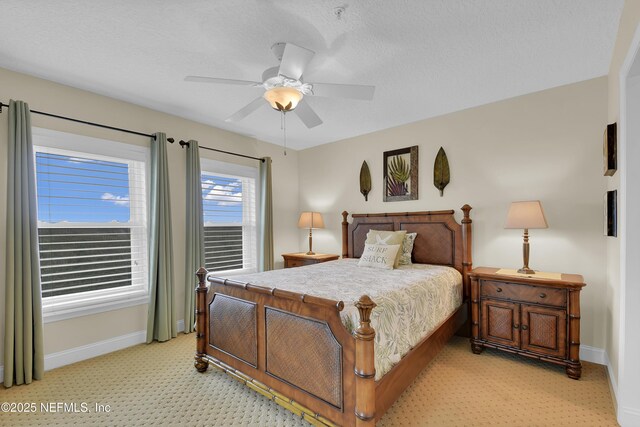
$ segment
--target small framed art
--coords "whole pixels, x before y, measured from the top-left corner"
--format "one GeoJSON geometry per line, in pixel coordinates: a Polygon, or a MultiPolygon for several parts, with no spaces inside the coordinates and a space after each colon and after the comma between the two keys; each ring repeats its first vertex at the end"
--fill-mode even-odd
{"type": "Polygon", "coordinates": [[[604,218],[605,222],[604,227],[604,232],[605,236],[617,237],[617,190],[613,190],[605,192],[604,205],[604,218]]]}
{"type": "Polygon", "coordinates": [[[604,173],[605,176],[613,176],[617,169],[617,123],[608,124],[604,133],[603,140],[603,151],[604,173]]]}
{"type": "Polygon", "coordinates": [[[389,151],[383,153],[383,201],[388,202],[393,201],[418,200],[418,146],[411,147],[389,151]]]}

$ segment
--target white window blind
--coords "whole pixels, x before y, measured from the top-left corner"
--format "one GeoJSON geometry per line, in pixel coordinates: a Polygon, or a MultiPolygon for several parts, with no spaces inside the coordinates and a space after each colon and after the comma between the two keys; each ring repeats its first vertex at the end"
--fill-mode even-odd
{"type": "MultiPolygon", "coordinates": [[[[42,295],[46,307],[48,301],[66,301],[88,299],[137,291],[147,292],[147,202],[145,182],[146,166],[144,161],[42,146],[36,146],[35,154],[42,295]]],[[[88,141],[85,149],[92,149],[92,144],[88,141]]],[[[47,142],[47,137],[38,142],[47,142]]]]}
{"type": "MultiPolygon", "coordinates": [[[[256,176],[248,176],[234,175],[211,171],[203,171],[201,177],[205,239],[205,265],[208,270],[218,272],[255,272],[257,267],[256,183],[256,176]]],[[[215,164],[209,162],[208,166],[213,169],[215,164]]]]}

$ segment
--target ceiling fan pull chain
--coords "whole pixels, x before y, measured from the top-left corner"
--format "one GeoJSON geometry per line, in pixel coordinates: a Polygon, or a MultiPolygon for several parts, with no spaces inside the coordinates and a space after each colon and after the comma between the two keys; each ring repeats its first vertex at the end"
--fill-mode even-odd
{"type": "Polygon", "coordinates": [[[283,110],[282,112],[282,125],[284,140],[284,154],[286,157],[287,153],[287,148],[286,129],[286,114],[283,110]]]}

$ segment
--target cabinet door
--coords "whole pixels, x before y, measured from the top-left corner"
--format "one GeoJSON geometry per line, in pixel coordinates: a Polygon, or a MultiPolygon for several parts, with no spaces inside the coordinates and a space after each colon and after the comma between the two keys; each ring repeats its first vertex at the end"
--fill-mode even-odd
{"type": "Polygon", "coordinates": [[[566,329],[567,327],[565,310],[522,304],[522,332],[521,336],[522,344],[522,349],[534,352],[562,358],[566,357],[566,329]]]}
{"type": "Polygon", "coordinates": [[[481,313],[482,317],[481,324],[481,338],[485,340],[513,347],[519,347],[520,343],[520,334],[519,313],[520,307],[518,303],[513,303],[488,299],[483,299],[481,302],[481,313]]]}

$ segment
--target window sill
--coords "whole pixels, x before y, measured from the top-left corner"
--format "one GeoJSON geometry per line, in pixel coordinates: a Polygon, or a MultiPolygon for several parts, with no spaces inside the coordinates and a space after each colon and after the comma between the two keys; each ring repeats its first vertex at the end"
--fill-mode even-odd
{"type": "Polygon", "coordinates": [[[139,305],[148,304],[148,292],[133,292],[128,294],[122,294],[110,297],[105,297],[93,300],[75,301],[71,303],[49,304],[43,303],[43,322],[48,323],[110,311],[139,305]]]}
{"type": "Polygon", "coordinates": [[[237,276],[250,274],[257,273],[257,268],[252,268],[250,269],[233,270],[219,271],[209,272],[207,276],[214,277],[220,277],[229,278],[237,276]]]}

